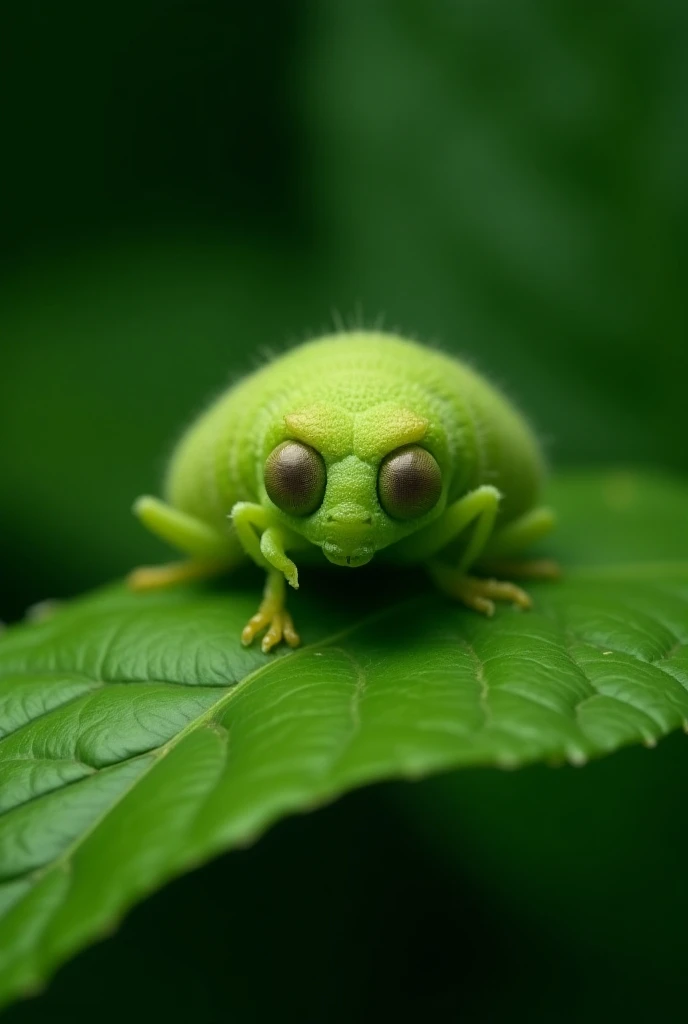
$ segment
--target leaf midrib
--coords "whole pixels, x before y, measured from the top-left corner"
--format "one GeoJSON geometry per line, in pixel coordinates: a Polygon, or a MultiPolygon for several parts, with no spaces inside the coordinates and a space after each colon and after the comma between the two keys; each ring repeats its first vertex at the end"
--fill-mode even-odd
{"type": "MultiPolygon", "coordinates": [[[[124,764],[147,758],[151,759],[151,765],[134,779],[104,810],[81,835],[56,858],[32,872],[4,880],[3,883],[25,879],[35,884],[50,872],[67,863],[77,850],[97,829],[110,813],[134,791],[160,761],[188,735],[201,728],[214,719],[220,710],[230,703],[238,692],[258,678],[276,669],[283,662],[281,658],[262,665],[228,688],[226,692],[199,716],[191,721],[174,736],[159,746],[121,760],[100,770],[104,772],[117,768],[124,764]]],[[[297,659],[312,651],[337,643],[356,631],[388,615],[397,614],[399,610],[419,602],[424,598],[416,596],[378,610],[345,629],[300,648],[289,655],[289,660],[297,659]]],[[[81,780],[74,780],[73,786],[81,780]]]]}

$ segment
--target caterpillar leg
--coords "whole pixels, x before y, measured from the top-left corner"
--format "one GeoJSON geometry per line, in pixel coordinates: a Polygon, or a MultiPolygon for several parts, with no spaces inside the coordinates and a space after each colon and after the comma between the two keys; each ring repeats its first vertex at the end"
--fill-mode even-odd
{"type": "Polygon", "coordinates": [[[178,584],[212,577],[232,568],[243,559],[243,550],[236,537],[230,533],[223,535],[211,525],[170,506],[156,498],[142,495],[135,503],[133,509],[135,515],[154,534],[191,557],[184,561],[164,565],[140,567],[131,572],[127,579],[128,586],[135,591],[144,591],[164,588],[178,584]]]}
{"type": "Polygon", "coordinates": [[[268,570],[275,569],[282,573],[291,586],[298,590],[298,571],[296,565],[286,554],[287,543],[294,544],[295,537],[278,526],[271,523],[270,515],[259,505],[240,501],[233,507],[231,515],[238,539],[245,551],[257,565],[268,570]]]}
{"type": "Polygon", "coordinates": [[[263,599],[256,614],[252,617],[242,631],[241,640],[243,645],[250,645],[260,631],[266,630],[261,643],[262,652],[267,653],[283,640],[292,648],[299,646],[300,639],[294,628],[293,621],[285,606],[285,595],[286,587],[284,574],[277,570],[270,570],[267,576],[263,599]]]}
{"type": "Polygon", "coordinates": [[[481,554],[492,535],[501,497],[500,491],[490,485],[482,485],[449,505],[440,518],[429,526],[395,545],[395,555],[403,561],[420,562],[427,560],[452,543],[471,526],[472,531],[461,557],[459,568],[465,571],[481,554]]]}
{"type": "Polygon", "coordinates": [[[470,576],[461,570],[433,561],[428,564],[428,572],[435,583],[442,592],[464,604],[468,607],[489,617],[494,614],[496,601],[505,601],[524,609],[529,609],[533,604],[528,594],[514,583],[500,581],[492,578],[486,579],[470,576]]]}
{"type": "Polygon", "coordinates": [[[273,522],[268,512],[260,506],[252,503],[240,502],[232,508],[232,519],[238,538],[247,554],[257,565],[268,570],[263,598],[257,612],[249,621],[242,631],[241,640],[244,645],[250,645],[258,634],[265,629],[261,644],[262,651],[266,653],[283,641],[293,648],[299,646],[300,640],[285,604],[287,582],[296,590],[299,586],[297,566],[285,553],[288,546],[298,546],[299,538],[273,522]]]}
{"type": "Polygon", "coordinates": [[[515,556],[538,541],[551,532],[556,524],[556,517],[554,511],[547,507],[541,506],[531,510],[515,520],[498,529],[489,539],[481,555],[481,561],[509,558],[515,556]]]}
{"type": "Polygon", "coordinates": [[[161,565],[140,567],[132,571],[127,578],[128,589],[138,592],[160,589],[179,584],[213,577],[221,574],[232,566],[223,561],[192,559],[184,561],[161,565]]]}
{"type": "Polygon", "coordinates": [[[549,533],[555,524],[555,515],[550,508],[538,507],[493,533],[491,528],[496,518],[488,493],[476,500],[481,488],[464,498],[449,510],[457,520],[464,518],[467,511],[472,511],[477,523],[473,536],[458,566],[454,568],[436,560],[429,562],[428,571],[441,592],[488,616],[494,615],[495,601],[506,601],[526,610],[533,606],[529,595],[518,585],[495,578],[500,576],[535,579],[557,579],[561,573],[555,561],[548,559],[523,560],[516,557],[519,552],[549,533]],[[466,570],[474,563],[481,571],[489,574],[488,578],[469,576],[466,570]],[[472,503],[467,507],[467,499],[472,499],[472,503]]]}
{"type": "Polygon", "coordinates": [[[134,514],[148,530],[174,547],[195,559],[203,561],[223,561],[234,564],[242,550],[237,537],[232,533],[223,534],[214,527],[151,496],[142,496],[135,501],[133,508],[134,514]]]}
{"type": "Polygon", "coordinates": [[[492,575],[537,580],[549,580],[558,579],[562,574],[557,562],[551,559],[523,559],[518,557],[520,552],[538,541],[552,530],[556,524],[556,517],[552,509],[542,506],[531,510],[519,518],[500,529],[489,539],[479,560],[480,570],[492,575]]]}
{"type": "Polygon", "coordinates": [[[525,580],[556,580],[561,578],[562,572],[559,563],[553,559],[541,558],[543,559],[486,559],[480,561],[480,570],[494,576],[502,576],[525,580]]]}

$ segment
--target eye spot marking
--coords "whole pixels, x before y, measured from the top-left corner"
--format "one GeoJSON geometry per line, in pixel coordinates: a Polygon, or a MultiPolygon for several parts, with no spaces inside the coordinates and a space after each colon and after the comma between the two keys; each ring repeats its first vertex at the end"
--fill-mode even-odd
{"type": "Polygon", "coordinates": [[[392,518],[403,520],[417,518],[427,513],[436,505],[442,490],[442,482],[441,471],[437,462],[430,452],[417,445],[409,445],[391,452],[381,463],[378,478],[378,496],[382,507],[392,518]]]}
{"type": "Polygon", "coordinates": [[[284,512],[301,517],[312,514],[321,504],[324,497],[327,478],[325,465],[321,455],[314,449],[307,445],[296,441],[285,441],[276,447],[267,458],[264,469],[264,478],[266,490],[271,501],[284,512]]]}

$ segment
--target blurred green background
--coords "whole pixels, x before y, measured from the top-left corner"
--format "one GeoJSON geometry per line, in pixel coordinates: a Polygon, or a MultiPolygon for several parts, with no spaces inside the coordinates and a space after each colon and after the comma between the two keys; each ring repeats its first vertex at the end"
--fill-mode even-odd
{"type": "MultiPolygon", "coordinates": [[[[688,6],[681,0],[306,0],[240,5],[221,0],[122,0],[117,4],[7,0],[2,13],[3,160],[0,256],[0,619],[15,620],[36,600],[66,597],[166,553],[128,514],[134,495],[157,489],[168,450],[185,423],[231,379],[292,342],[332,327],[340,316],[349,324],[382,322],[464,354],[527,409],[557,467],[582,463],[646,466],[685,474],[688,464],[686,255],[688,239],[688,6]]],[[[137,1020],[163,1009],[168,1019],[237,1020],[592,1020],[670,1011],[684,953],[686,833],[680,810],[687,758],[680,738],[653,753],[630,751],[580,772],[473,773],[412,787],[388,787],[354,795],[325,813],[282,825],[252,852],[232,855],[170,888],[134,914],[118,938],[75,961],[44,1000],[10,1011],[9,1021],[72,1019],[89,1008],[137,1020]]]]}

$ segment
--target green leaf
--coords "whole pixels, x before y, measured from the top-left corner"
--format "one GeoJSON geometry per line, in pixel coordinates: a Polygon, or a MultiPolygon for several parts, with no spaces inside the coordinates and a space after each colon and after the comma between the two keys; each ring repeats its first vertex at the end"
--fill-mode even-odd
{"type": "Polygon", "coordinates": [[[258,599],[257,576],[230,581],[222,589],[196,588],[142,596],[114,587],[65,607],[47,622],[10,629],[0,642],[0,989],[2,999],[34,990],[65,957],[112,929],[127,907],[168,879],[229,847],[250,842],[281,815],[313,808],[354,786],[385,778],[418,776],[464,765],[516,766],[537,761],[579,763],[631,743],[651,743],[688,720],[688,487],[670,480],[620,474],[604,477],[570,476],[552,484],[551,497],[562,518],[552,549],[567,569],[563,582],[533,585],[534,612],[502,609],[489,621],[431,594],[419,575],[307,574],[291,605],[305,642],[301,650],[270,656],[239,646],[238,635],[258,599]]]}

